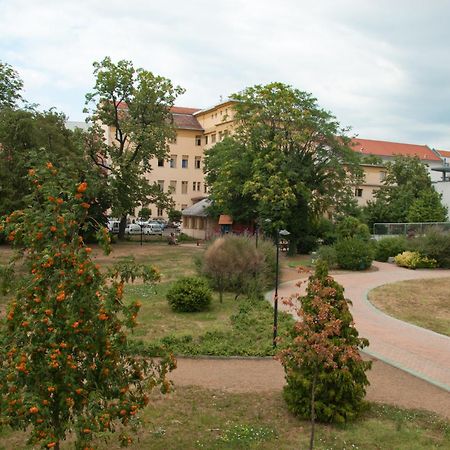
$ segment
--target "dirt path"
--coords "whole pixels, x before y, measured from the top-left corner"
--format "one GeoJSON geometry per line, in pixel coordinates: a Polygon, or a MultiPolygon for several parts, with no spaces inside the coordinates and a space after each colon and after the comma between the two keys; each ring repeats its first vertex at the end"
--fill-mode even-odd
{"type": "MultiPolygon", "coordinates": [[[[186,386],[190,385],[239,393],[250,392],[281,391],[285,383],[284,378],[284,371],[280,363],[271,359],[248,359],[178,358],[178,367],[170,376],[176,386],[186,386]]],[[[366,355],[365,358],[373,360],[373,366],[368,375],[371,384],[367,391],[367,400],[385,403],[407,408],[428,410],[450,419],[450,395],[443,390],[427,382],[366,355]]]]}

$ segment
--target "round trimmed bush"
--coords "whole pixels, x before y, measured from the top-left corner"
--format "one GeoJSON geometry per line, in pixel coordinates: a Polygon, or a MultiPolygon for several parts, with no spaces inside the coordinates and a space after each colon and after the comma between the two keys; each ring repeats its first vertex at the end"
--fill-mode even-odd
{"type": "Polygon", "coordinates": [[[372,243],[364,241],[355,237],[339,240],[335,245],[336,254],[339,267],[343,269],[352,270],[365,270],[371,266],[374,256],[374,251],[372,243]]]}
{"type": "Polygon", "coordinates": [[[172,309],[177,312],[196,312],[206,310],[211,302],[212,297],[212,293],[205,279],[197,277],[185,277],[176,281],[169,290],[166,297],[172,309]]]}
{"type": "Polygon", "coordinates": [[[375,259],[378,261],[384,262],[388,261],[389,257],[394,257],[408,249],[408,242],[405,236],[399,236],[397,237],[387,237],[382,239],[377,242],[376,249],[375,259]]]}

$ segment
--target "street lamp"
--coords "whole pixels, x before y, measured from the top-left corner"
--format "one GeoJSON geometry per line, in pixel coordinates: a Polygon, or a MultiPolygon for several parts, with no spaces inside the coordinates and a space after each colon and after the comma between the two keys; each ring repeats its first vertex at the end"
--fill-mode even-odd
{"type": "Polygon", "coordinates": [[[274,299],[274,312],[273,335],[273,348],[276,348],[277,329],[278,325],[278,296],[279,274],[279,252],[280,236],[286,237],[291,234],[286,230],[281,230],[277,229],[276,238],[276,281],[274,299]]]}

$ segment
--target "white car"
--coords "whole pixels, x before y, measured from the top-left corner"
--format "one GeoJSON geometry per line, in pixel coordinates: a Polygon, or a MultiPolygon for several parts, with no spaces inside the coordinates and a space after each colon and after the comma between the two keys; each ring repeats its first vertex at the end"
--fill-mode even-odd
{"type": "Polygon", "coordinates": [[[163,234],[163,228],[159,223],[151,222],[144,225],[143,226],[143,233],[149,235],[158,235],[162,236],[163,234]]]}
{"type": "Polygon", "coordinates": [[[145,234],[145,227],[142,227],[138,224],[130,224],[126,226],[125,230],[125,234],[132,235],[136,235],[145,234]]]}

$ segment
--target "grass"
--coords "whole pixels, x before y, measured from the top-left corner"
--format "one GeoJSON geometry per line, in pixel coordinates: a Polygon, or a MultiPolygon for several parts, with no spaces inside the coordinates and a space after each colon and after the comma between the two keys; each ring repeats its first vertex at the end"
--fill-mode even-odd
{"type": "MultiPolygon", "coordinates": [[[[179,387],[171,394],[164,396],[154,393],[150,404],[142,413],[142,427],[135,431],[129,430],[135,439],[132,448],[159,450],[198,449],[254,449],[271,450],[278,448],[285,450],[306,448],[309,440],[309,423],[296,418],[287,411],[281,393],[275,392],[252,394],[238,394],[195,387],[179,387]]],[[[370,404],[368,409],[357,422],[338,426],[318,424],[315,449],[362,449],[366,450],[379,449],[414,450],[450,448],[450,430],[449,423],[432,414],[420,411],[407,410],[389,406],[370,404]]],[[[1,440],[0,449],[20,448],[27,449],[25,435],[4,428],[0,435],[1,440]]],[[[113,435],[106,441],[98,439],[95,446],[100,450],[120,449],[117,438],[113,435]]],[[[62,445],[63,449],[73,448],[69,445],[62,445]]]]}
{"type": "MultiPolygon", "coordinates": [[[[159,354],[165,348],[179,355],[205,355],[226,356],[230,355],[249,356],[264,356],[273,354],[272,343],[272,332],[273,310],[269,303],[263,300],[250,300],[243,298],[236,300],[232,294],[225,295],[222,305],[216,295],[209,309],[203,312],[189,313],[176,313],[172,311],[165,297],[171,283],[165,283],[156,287],[156,293],[151,291],[149,287],[142,285],[129,286],[126,290],[126,297],[129,302],[140,300],[143,305],[138,317],[139,325],[134,331],[133,336],[136,341],[143,342],[136,349],[150,355],[159,354]]],[[[282,334],[293,325],[293,319],[287,314],[279,312],[279,333],[282,334]]]]}
{"type": "Polygon", "coordinates": [[[369,300],[377,307],[386,313],[401,320],[423,327],[444,335],[450,336],[450,311],[449,304],[450,278],[439,278],[441,279],[419,280],[412,280],[399,282],[386,285],[376,288],[369,293],[369,300]]]}

